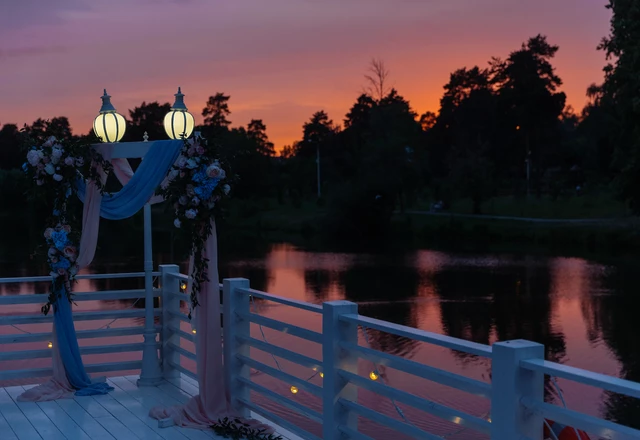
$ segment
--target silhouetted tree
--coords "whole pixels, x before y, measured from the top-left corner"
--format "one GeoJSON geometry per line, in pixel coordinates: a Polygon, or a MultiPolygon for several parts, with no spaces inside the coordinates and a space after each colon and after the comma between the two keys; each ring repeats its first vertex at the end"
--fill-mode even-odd
{"type": "Polygon", "coordinates": [[[143,140],[144,133],[147,132],[150,141],[168,139],[164,127],[164,119],[171,107],[169,103],[160,104],[156,102],[147,103],[143,102],[139,107],[135,107],[133,110],[129,110],[129,119],[127,129],[125,133],[126,140],[138,142],[143,140]]]}
{"type": "Polygon", "coordinates": [[[204,125],[220,128],[227,128],[232,123],[227,119],[231,112],[228,104],[230,97],[219,92],[216,95],[209,97],[205,107],[202,112],[202,116],[204,117],[204,125]]]}
{"type": "Polygon", "coordinates": [[[365,93],[375,98],[378,102],[380,101],[391,92],[391,88],[389,84],[389,79],[390,73],[382,59],[373,58],[370,63],[367,74],[365,74],[365,79],[367,83],[365,87],[365,93]]]}
{"type": "Polygon", "coordinates": [[[18,127],[14,124],[5,124],[0,131],[0,169],[8,170],[9,169],[20,168],[25,161],[26,154],[22,149],[20,133],[19,134],[18,127]]]}

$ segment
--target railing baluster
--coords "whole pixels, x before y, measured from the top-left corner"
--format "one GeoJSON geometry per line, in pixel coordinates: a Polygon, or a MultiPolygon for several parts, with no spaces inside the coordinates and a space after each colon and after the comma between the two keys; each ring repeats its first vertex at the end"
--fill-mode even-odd
{"type": "Polygon", "coordinates": [[[179,347],[181,344],[181,337],[174,337],[174,333],[171,329],[172,326],[178,328],[180,327],[180,320],[170,313],[173,312],[180,313],[180,300],[171,294],[179,291],[179,279],[172,275],[180,272],[178,265],[160,265],[161,281],[162,301],[161,305],[162,311],[162,374],[165,379],[178,378],[181,374],[173,365],[180,365],[180,354],[170,346],[172,342],[179,347]]]}
{"type": "Polygon", "coordinates": [[[542,438],[543,420],[540,415],[528,411],[522,403],[523,398],[535,402],[543,402],[544,396],[544,375],[539,372],[527,370],[520,366],[521,360],[544,359],[544,345],[524,340],[514,340],[493,344],[492,350],[493,354],[492,361],[491,440],[510,440],[523,438],[538,439],[542,438]]]}
{"type": "Polygon", "coordinates": [[[242,382],[236,379],[240,377],[250,381],[250,368],[238,359],[238,355],[250,357],[250,346],[236,337],[250,338],[250,322],[239,315],[247,315],[250,310],[250,296],[240,292],[239,289],[248,289],[250,284],[248,279],[236,278],[236,279],[223,279],[223,289],[224,325],[223,329],[224,351],[224,367],[226,383],[229,390],[231,405],[235,412],[243,417],[249,417],[250,410],[241,402],[250,400],[249,388],[242,382]]]}
{"type": "Polygon", "coordinates": [[[340,342],[358,344],[358,325],[353,322],[344,322],[339,319],[341,315],[350,314],[357,314],[357,304],[346,301],[335,301],[323,303],[323,370],[324,374],[323,387],[323,440],[338,440],[343,436],[339,428],[341,425],[357,432],[357,415],[339,404],[339,398],[357,403],[357,386],[346,381],[337,373],[340,369],[354,374],[358,373],[358,356],[341,349],[340,342]]]}

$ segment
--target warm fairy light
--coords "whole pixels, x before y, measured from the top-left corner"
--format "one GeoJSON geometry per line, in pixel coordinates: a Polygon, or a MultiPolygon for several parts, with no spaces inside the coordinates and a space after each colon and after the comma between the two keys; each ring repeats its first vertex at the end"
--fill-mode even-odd
{"type": "Polygon", "coordinates": [[[516,126],[516,130],[520,130],[520,126],[518,126],[520,125],[516,126]]]}
{"type": "Polygon", "coordinates": [[[185,291],[187,288],[187,283],[183,281],[180,285],[180,289],[183,291],[185,291]]]}
{"type": "Polygon", "coordinates": [[[376,381],[379,377],[379,373],[378,375],[377,371],[371,371],[369,375],[370,379],[374,381],[376,381]]]}
{"type": "Polygon", "coordinates": [[[48,343],[48,348],[52,348],[53,346],[53,344],[50,340],[48,343]]]}
{"type": "Polygon", "coordinates": [[[320,377],[323,378],[324,377],[324,373],[320,372],[320,377]]]}
{"type": "Polygon", "coordinates": [[[294,386],[290,386],[292,387],[290,389],[291,393],[296,394],[298,393],[298,388],[294,386]]]}
{"type": "Polygon", "coordinates": [[[462,420],[460,417],[454,417],[452,421],[456,424],[460,424],[462,420]]]}
{"type": "Polygon", "coordinates": [[[192,329],[192,333],[195,334],[196,334],[196,329],[192,329]]]}

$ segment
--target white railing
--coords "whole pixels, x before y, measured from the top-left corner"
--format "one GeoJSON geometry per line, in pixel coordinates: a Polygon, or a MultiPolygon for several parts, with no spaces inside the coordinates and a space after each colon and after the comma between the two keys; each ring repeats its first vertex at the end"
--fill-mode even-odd
{"type": "Polygon", "coordinates": [[[326,302],[321,306],[298,301],[250,289],[247,279],[227,279],[223,282],[225,372],[234,409],[244,415],[254,412],[306,439],[320,438],[251,401],[250,391],[256,392],[310,420],[322,424],[322,438],[326,440],[351,439],[371,439],[358,430],[358,417],[371,420],[416,439],[439,440],[444,438],[424,430],[407,420],[401,421],[362,405],[358,400],[358,389],[365,389],[382,396],[458,425],[463,429],[484,434],[495,440],[537,440],[542,438],[545,419],[588,432],[593,438],[616,439],[639,439],[640,431],[625,426],[544,402],[544,375],[567,379],[640,399],[640,384],[545,361],[543,344],[520,340],[501,342],[487,346],[358,315],[357,304],[346,301],[326,302]],[[492,364],[492,383],[487,383],[359,345],[358,328],[376,330],[490,359],[492,364]],[[490,417],[476,417],[357,374],[359,358],[490,400],[490,417]],[[258,298],[322,315],[322,333],[251,313],[251,298],[258,298]],[[323,360],[315,359],[251,336],[250,327],[252,323],[291,335],[321,345],[323,360]],[[250,373],[251,368],[302,389],[322,400],[322,413],[253,382],[250,373]],[[294,363],[323,372],[322,387],[257,361],[250,356],[250,347],[294,363]]]}
{"type": "MultiPolygon", "coordinates": [[[[51,331],[31,333],[16,326],[51,323],[53,322],[52,312],[47,316],[37,313],[25,315],[0,315],[0,346],[5,347],[19,344],[43,342],[48,344],[48,349],[12,350],[0,352],[0,362],[48,358],[52,357],[51,346],[55,342],[51,331]],[[11,333],[4,329],[11,326],[22,333],[11,333]]],[[[129,318],[144,318],[145,308],[135,309],[88,311],[74,312],[74,321],[112,321],[129,318]]],[[[111,290],[95,292],[79,292],[74,294],[74,301],[79,302],[99,300],[139,300],[145,297],[145,289],[129,289],[127,290],[111,290]]],[[[111,328],[104,328],[77,331],[78,339],[112,338],[117,337],[143,335],[145,326],[135,326],[111,328]]],[[[81,355],[94,355],[129,352],[143,352],[143,342],[128,342],[116,344],[80,346],[81,355]]],[[[87,373],[97,373],[140,370],[142,366],[141,360],[86,364],[87,373]]],[[[23,368],[12,370],[0,369],[0,381],[46,377],[51,375],[52,368],[23,368]]],[[[47,294],[21,294],[17,295],[0,296],[0,310],[6,311],[7,307],[17,305],[40,305],[46,301],[47,294]]],[[[115,274],[102,274],[78,275],[78,279],[102,280],[106,279],[143,278],[145,273],[117,273],[115,274]]],[[[34,277],[0,278],[0,284],[33,283],[51,283],[51,276],[34,277]]],[[[162,309],[154,309],[154,315],[159,316],[162,309]]],[[[154,297],[159,296],[160,290],[154,289],[154,297]]],[[[156,326],[157,333],[161,330],[161,326],[156,326]]],[[[153,307],[152,303],[145,306],[153,307]]],[[[154,277],[160,274],[154,272],[154,277]]],[[[158,343],[158,349],[162,348],[158,343]]]]}
{"type": "MultiPolygon", "coordinates": [[[[400,420],[366,407],[358,400],[358,391],[364,389],[457,425],[463,429],[487,435],[493,440],[541,439],[545,418],[587,432],[594,438],[615,439],[639,439],[639,430],[544,402],[544,375],[573,381],[640,399],[640,384],[546,361],[542,344],[520,340],[502,342],[487,346],[358,315],[358,305],[347,301],[328,302],[320,306],[251,289],[247,279],[225,279],[221,287],[225,322],[223,328],[225,374],[233,408],[241,415],[258,414],[305,439],[320,438],[270,411],[251,399],[251,392],[257,393],[322,426],[322,438],[326,440],[350,439],[367,440],[371,438],[358,430],[358,418],[372,420],[413,438],[434,440],[443,438],[405,420],[400,420]],[[360,327],[366,336],[367,328],[489,359],[492,364],[492,383],[488,383],[360,345],[358,335],[360,327]],[[383,381],[370,380],[359,374],[358,363],[361,359],[486,399],[491,408],[490,417],[477,417],[396,388],[383,381]],[[322,331],[318,332],[257,314],[250,309],[254,299],[272,302],[314,314],[322,318],[322,331]],[[306,406],[252,381],[251,368],[308,392],[322,401],[321,411],[306,406]],[[278,331],[317,345],[321,350],[321,360],[251,336],[251,324],[278,331]],[[251,348],[314,370],[323,377],[321,386],[260,362],[251,356],[251,348]]],[[[188,296],[181,292],[180,283],[190,281],[175,265],[160,266],[159,288],[152,293],[161,297],[161,307],[152,311],[161,318],[162,325],[154,327],[162,339],[157,345],[161,353],[162,373],[165,378],[176,378],[182,373],[196,379],[196,374],[181,361],[186,358],[195,365],[196,355],[191,349],[198,336],[191,330],[189,317],[182,312],[182,302],[188,302],[188,296]]],[[[51,332],[15,334],[6,334],[1,327],[52,322],[51,316],[34,315],[6,315],[0,317],[0,345],[51,341],[51,332]]],[[[76,321],[145,317],[145,309],[73,312],[76,321]]],[[[144,298],[144,289],[77,293],[75,301],[134,299],[144,298]]],[[[144,327],[137,326],[78,331],[79,339],[143,335],[144,327]]],[[[81,347],[82,355],[142,351],[143,342],[81,347]]],[[[89,373],[144,369],[141,360],[87,365],[89,373]]],[[[46,358],[51,356],[51,349],[0,351],[0,361],[46,358]]],[[[51,374],[51,368],[33,368],[0,372],[0,381],[41,377],[51,374]]],[[[0,306],[43,303],[44,295],[0,296],[0,306]]],[[[48,282],[50,277],[0,278],[0,284],[23,282],[48,282]]],[[[104,279],[144,277],[143,273],[82,276],[78,278],[104,279]]]]}

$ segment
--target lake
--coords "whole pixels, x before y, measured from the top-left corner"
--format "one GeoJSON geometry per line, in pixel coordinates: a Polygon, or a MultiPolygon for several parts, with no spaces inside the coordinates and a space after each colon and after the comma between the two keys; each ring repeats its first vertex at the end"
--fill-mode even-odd
{"type": "MultiPolygon", "coordinates": [[[[634,339],[640,329],[637,268],[631,262],[621,261],[603,263],[586,259],[508,254],[464,254],[425,250],[384,253],[336,253],[305,250],[286,243],[271,245],[249,257],[231,254],[221,256],[220,277],[244,277],[250,279],[253,288],[313,303],[344,299],[358,303],[360,314],[425,330],[486,344],[509,339],[529,339],[544,344],[548,360],[640,382],[640,344],[634,339]]],[[[487,382],[492,378],[489,360],[374,331],[360,332],[360,344],[487,382]]],[[[640,404],[632,399],[562,380],[557,380],[567,407],[640,428],[640,404]]],[[[486,400],[389,369],[379,370],[387,384],[480,417],[489,417],[489,404],[486,400]]],[[[391,401],[361,390],[358,399],[367,406],[400,420],[403,416],[413,424],[451,439],[473,439],[482,437],[403,405],[401,416],[391,401]]],[[[317,331],[321,330],[320,315],[263,302],[254,305],[258,313],[317,331]]],[[[264,337],[269,342],[321,360],[321,347],[269,329],[264,329],[264,337]]],[[[254,374],[253,380],[321,412],[320,401],[302,390],[294,395],[287,384],[261,374],[254,374]]],[[[97,273],[142,270],[142,259],[129,257],[97,261],[90,270],[97,273]]],[[[2,262],[0,276],[43,275],[45,268],[26,259],[22,262],[2,262]]],[[[141,281],[109,280],[105,281],[81,280],[76,291],[142,287],[141,281]]],[[[258,398],[260,404],[317,434],[320,427],[263,398],[258,398]]],[[[372,422],[361,422],[360,431],[376,439],[399,439],[404,438],[372,422]]],[[[312,371],[281,360],[277,363],[282,370],[321,385],[322,379],[312,371]]],[[[90,310],[140,306],[126,301],[97,301],[81,303],[78,310],[90,310]]],[[[0,285],[0,295],[47,291],[47,285],[0,285]]],[[[93,329],[108,324],[113,327],[133,325],[120,320],[114,323],[77,322],[78,329],[93,329]]],[[[10,306],[0,314],[38,313],[34,306],[10,306]]],[[[278,367],[269,355],[253,349],[252,356],[274,367],[278,367]]],[[[559,393],[549,381],[546,398],[561,405],[559,393]]],[[[11,333],[47,331],[46,326],[20,326],[11,333]]],[[[26,365],[26,361],[0,362],[0,369],[14,369],[26,365]]],[[[360,360],[360,374],[367,375],[377,367],[360,360]]],[[[114,361],[113,355],[90,356],[87,362],[114,361]]],[[[30,366],[46,366],[49,360],[29,361],[30,366]]],[[[170,263],[167,255],[158,255],[155,263],[170,263]]],[[[137,354],[121,354],[121,360],[136,359],[137,354]]],[[[41,344],[25,344],[21,349],[42,348],[41,344]]],[[[259,328],[253,328],[253,337],[263,339],[259,328]]],[[[142,338],[130,337],[117,342],[138,341],[142,338]]],[[[82,340],[87,344],[106,343],[98,340],[82,340]]],[[[6,351],[18,347],[0,347],[6,351]]]]}

